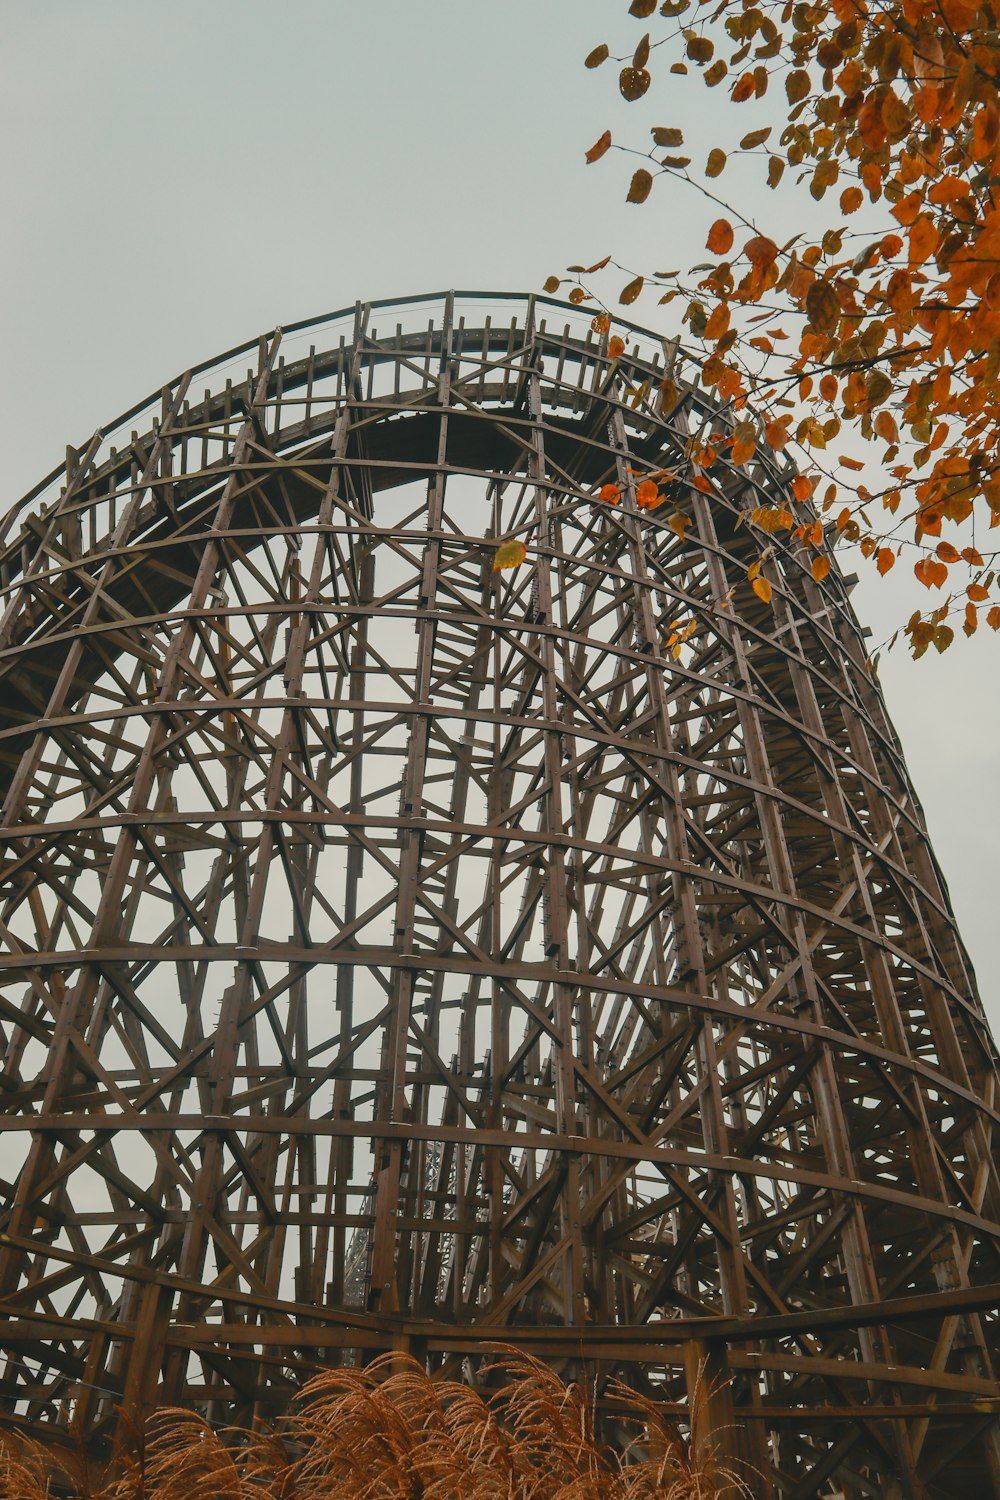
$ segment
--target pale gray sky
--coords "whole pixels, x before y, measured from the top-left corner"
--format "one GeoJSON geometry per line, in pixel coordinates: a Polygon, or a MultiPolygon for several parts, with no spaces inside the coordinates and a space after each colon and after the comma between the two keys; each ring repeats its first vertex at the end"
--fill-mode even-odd
{"type": "MultiPolygon", "coordinates": [[[[0,415],[5,474],[1,509],[59,462],[65,449],[185,368],[270,327],[367,299],[449,287],[537,289],[548,273],[609,253],[639,269],[682,267],[697,258],[712,214],[697,198],[661,193],[642,211],[623,204],[627,170],[619,157],[587,169],[582,151],[606,127],[639,137],[638,116],[616,101],[607,69],[587,74],[580,61],[595,41],[639,38],[615,0],[280,0],[9,0],[0,0],[3,66],[0,106],[4,355],[0,415]]],[[[882,680],[994,1024],[1000,1028],[1000,984],[993,971],[998,873],[996,816],[1000,798],[999,638],[983,631],[971,642],[914,667],[902,649],[883,661],[882,680]]],[[[715,140],[714,98],[667,79],[655,102],[658,123],[684,125],[695,156],[715,140]]],[[[917,584],[871,582],[866,568],[854,602],[880,635],[916,606],[917,584]]],[[[637,319],[654,325],[654,309],[640,303],[637,319]]]]}

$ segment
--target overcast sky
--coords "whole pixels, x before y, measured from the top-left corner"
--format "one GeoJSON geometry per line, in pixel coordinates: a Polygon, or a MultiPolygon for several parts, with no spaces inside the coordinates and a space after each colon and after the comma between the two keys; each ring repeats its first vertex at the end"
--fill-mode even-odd
{"type": "MultiPolygon", "coordinates": [[[[368,299],[448,288],[538,289],[548,273],[608,254],[644,270],[680,267],[697,259],[712,213],[697,198],[659,196],[640,211],[622,203],[627,171],[619,156],[587,169],[582,151],[606,128],[637,131],[606,69],[588,74],[580,62],[596,41],[639,38],[619,0],[254,0],[0,0],[4,66],[0,111],[2,139],[4,338],[1,410],[5,508],[100,425],[187,367],[271,327],[368,299]]],[[[998,867],[996,816],[1000,793],[999,638],[983,631],[943,657],[913,665],[902,649],[882,661],[882,681],[995,1027],[1000,1030],[1000,982],[993,969],[998,867]]],[[[917,585],[874,581],[866,568],[854,602],[880,638],[917,605],[917,585]]],[[[695,155],[716,129],[706,96],[672,80],[656,101],[664,124],[684,124],[695,155]]],[[[640,303],[637,321],[655,323],[655,309],[640,303]]]]}

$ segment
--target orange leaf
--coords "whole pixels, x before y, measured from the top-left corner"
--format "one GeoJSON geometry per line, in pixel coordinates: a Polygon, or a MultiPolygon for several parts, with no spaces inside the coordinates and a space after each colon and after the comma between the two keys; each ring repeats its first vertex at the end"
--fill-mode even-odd
{"type": "Polygon", "coordinates": [[[636,490],[636,504],[643,509],[651,509],[660,503],[660,496],[658,488],[654,481],[647,478],[640,483],[636,490]]]}
{"type": "Polygon", "coordinates": [[[846,189],[841,195],[840,202],[841,211],[846,215],[853,213],[860,207],[864,199],[863,189],[853,186],[846,189]]]}
{"type": "Polygon", "coordinates": [[[610,483],[603,486],[598,493],[597,498],[601,501],[610,504],[617,504],[621,502],[621,491],[617,485],[610,483]]]}
{"type": "Polygon", "coordinates": [[[602,157],[608,150],[612,143],[612,139],[610,130],[606,130],[598,140],[586,153],[586,159],[587,163],[593,163],[602,157]]]}
{"type": "Polygon", "coordinates": [[[824,556],[817,556],[812,560],[811,571],[812,575],[815,581],[820,582],[829,574],[831,565],[828,557],[824,556]]]}
{"type": "Polygon", "coordinates": [[[832,403],[836,399],[838,392],[838,379],[831,373],[827,373],[821,379],[819,383],[819,390],[820,394],[828,403],[832,403]]]}
{"type": "Polygon", "coordinates": [[[991,629],[995,631],[1000,630],[1000,605],[992,606],[987,615],[987,623],[991,629]]]}
{"type": "Polygon", "coordinates": [[[968,636],[974,634],[978,626],[978,612],[974,603],[967,603],[964,610],[965,617],[963,628],[964,633],[968,636]]]}
{"type": "Polygon", "coordinates": [[[950,564],[959,561],[960,557],[959,551],[950,542],[942,541],[937,544],[936,551],[937,555],[942,561],[950,564]]]}
{"type": "Polygon", "coordinates": [[[611,337],[608,344],[608,353],[610,357],[614,359],[619,357],[625,352],[625,342],[621,337],[616,335],[611,337]]]}
{"type": "Polygon", "coordinates": [[[682,541],[685,539],[685,529],[690,523],[690,518],[681,512],[676,512],[670,516],[667,523],[670,529],[678,535],[682,541]]]}
{"type": "Polygon", "coordinates": [[[709,341],[721,338],[728,331],[730,320],[730,311],[727,303],[723,302],[717,305],[709,318],[704,330],[703,338],[709,341]]]}
{"type": "Polygon", "coordinates": [[[876,565],[879,573],[882,577],[891,569],[895,561],[895,555],[890,548],[880,548],[876,555],[876,565]]]}
{"type": "Polygon", "coordinates": [[[946,565],[936,560],[931,556],[925,556],[914,565],[914,573],[918,580],[928,588],[941,586],[947,578],[948,569],[946,565]]]}
{"type": "Polygon", "coordinates": [[[789,440],[788,427],[780,421],[767,421],[765,425],[765,437],[768,444],[773,450],[779,451],[785,447],[789,440]]]}
{"type": "Polygon", "coordinates": [[[598,313],[593,319],[591,325],[592,330],[599,334],[603,334],[607,332],[610,326],[610,317],[605,313],[598,313]]]}
{"type": "Polygon", "coordinates": [[[728,220],[721,218],[713,223],[709,232],[707,243],[707,248],[715,254],[725,254],[732,247],[734,240],[734,231],[728,220]]]}
{"type": "Polygon", "coordinates": [[[757,235],[753,237],[746,243],[744,250],[748,258],[755,267],[765,268],[773,263],[777,258],[779,252],[776,243],[766,236],[757,235]]]}
{"type": "Polygon", "coordinates": [[[527,549],[523,540],[510,539],[501,543],[495,552],[492,571],[497,571],[516,567],[526,559],[527,549]]]}
{"type": "Polygon", "coordinates": [[[909,232],[909,244],[908,261],[910,268],[922,265],[937,248],[940,238],[938,231],[931,218],[927,215],[923,215],[914,222],[909,232]]]}
{"type": "Polygon", "coordinates": [[[639,275],[627,284],[620,294],[619,299],[621,303],[628,305],[635,301],[641,292],[644,282],[643,276],[639,275]]]}
{"type": "Polygon", "coordinates": [[[803,502],[809,499],[813,492],[816,481],[805,475],[799,474],[792,479],[791,486],[793,495],[796,500],[803,502]]]}
{"type": "Polygon", "coordinates": [[[889,412],[881,410],[877,415],[874,422],[874,429],[877,435],[881,437],[890,444],[895,444],[899,442],[899,434],[897,424],[889,412]]]}
{"type": "Polygon", "coordinates": [[[966,591],[969,599],[975,602],[984,602],[989,596],[988,589],[979,584],[974,583],[968,586],[966,591]]]}
{"type": "Polygon", "coordinates": [[[762,601],[766,603],[770,602],[772,595],[772,587],[770,582],[766,579],[759,576],[753,579],[752,584],[753,591],[762,601]]]}

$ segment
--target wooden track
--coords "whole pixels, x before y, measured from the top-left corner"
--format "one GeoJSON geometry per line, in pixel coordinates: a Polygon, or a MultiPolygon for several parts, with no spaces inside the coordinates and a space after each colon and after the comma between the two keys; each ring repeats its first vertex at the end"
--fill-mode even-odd
{"type": "Polygon", "coordinates": [[[818,585],[800,542],[759,533],[748,512],[787,500],[791,470],[771,457],[734,470],[720,449],[711,497],[692,485],[691,441],[728,428],[681,356],[678,403],[658,409],[664,352],[639,329],[617,362],[580,312],[543,299],[459,293],[358,308],[275,334],[182,377],[88,444],[6,516],[0,536],[3,1140],[0,1156],[0,1399],[8,1424],[56,1436],[76,1413],[99,1447],[119,1419],[162,1402],[195,1405],[219,1422],[275,1416],[316,1365],[395,1348],[469,1376],[497,1342],[521,1343],[570,1371],[583,1356],[600,1384],[621,1375],[676,1406],[707,1371],[719,1441],[761,1471],[760,1495],[999,1495],[997,1057],[916,801],[837,567],[818,585]],[[639,511],[634,485],[661,468],[676,475],[659,510],[639,511]],[[508,536],[528,544],[526,564],[495,575],[493,549],[508,536]],[[768,545],[769,605],[750,590],[746,565],[768,545]],[[674,620],[695,624],[678,661],[667,647],[674,620]],[[619,508],[594,500],[605,482],[622,485],[619,508]]]}

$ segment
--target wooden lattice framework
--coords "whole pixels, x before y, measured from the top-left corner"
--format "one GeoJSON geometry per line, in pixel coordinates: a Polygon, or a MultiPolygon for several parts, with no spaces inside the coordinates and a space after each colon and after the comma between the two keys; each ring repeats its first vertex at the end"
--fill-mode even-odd
{"type": "Polygon", "coordinates": [[[764,1470],[761,1495],[999,1494],[995,1370],[1000,1273],[996,1055],[917,805],[838,570],[816,584],[799,543],[766,538],[740,516],[786,497],[789,471],[767,456],[734,471],[720,449],[712,497],[690,485],[690,438],[728,424],[676,366],[680,403],[659,410],[663,349],[637,329],[617,362],[580,312],[541,299],[452,294],[367,307],[277,333],[183,377],[92,441],[7,515],[0,547],[0,779],[4,788],[1,1021],[4,1045],[0,1292],[3,1411],[27,1432],[53,1433],[75,1415],[97,1442],[125,1411],[186,1402],[226,1422],[274,1415],[315,1365],[401,1348],[454,1373],[501,1340],[632,1380],[679,1404],[698,1368],[731,1381],[713,1397],[723,1438],[764,1470]],[[682,473],[659,511],[637,510],[633,485],[662,467],[682,473]],[[490,571],[498,538],[522,537],[529,560],[511,573],[490,571]],[[768,544],[769,605],[746,583],[747,562],[768,544]],[[678,661],[665,645],[675,618],[697,624],[678,661]],[[620,508],[592,498],[610,480],[623,488],[620,508]]]}

